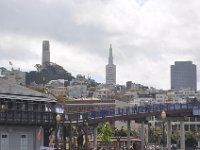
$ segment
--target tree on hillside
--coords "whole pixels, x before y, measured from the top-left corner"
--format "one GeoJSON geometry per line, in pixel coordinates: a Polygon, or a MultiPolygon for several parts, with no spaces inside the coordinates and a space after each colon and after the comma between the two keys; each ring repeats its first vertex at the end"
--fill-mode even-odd
{"type": "Polygon", "coordinates": [[[39,71],[32,71],[26,74],[26,83],[29,84],[33,82],[34,82],[38,84],[45,84],[49,82],[51,80],[60,79],[64,79],[70,81],[74,78],[72,75],[61,66],[58,65],[54,63],[51,63],[51,64],[47,66],[44,68],[43,68],[39,71]]]}

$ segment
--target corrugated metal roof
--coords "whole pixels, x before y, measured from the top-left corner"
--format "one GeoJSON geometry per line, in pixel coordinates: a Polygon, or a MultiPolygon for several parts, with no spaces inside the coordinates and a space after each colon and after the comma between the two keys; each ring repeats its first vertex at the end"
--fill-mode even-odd
{"type": "Polygon", "coordinates": [[[52,102],[56,102],[56,100],[53,96],[41,93],[28,88],[8,81],[6,80],[0,79],[0,98],[15,99],[23,100],[34,101],[41,101],[52,102]]]}

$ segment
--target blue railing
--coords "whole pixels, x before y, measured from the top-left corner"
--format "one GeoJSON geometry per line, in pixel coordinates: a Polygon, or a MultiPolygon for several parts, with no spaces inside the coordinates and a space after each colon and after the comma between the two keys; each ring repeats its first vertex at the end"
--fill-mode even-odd
{"type": "Polygon", "coordinates": [[[132,107],[117,108],[113,109],[107,110],[94,111],[90,112],[89,117],[89,119],[103,118],[108,117],[120,116],[127,115],[143,113],[152,113],[161,112],[162,110],[169,111],[175,110],[190,109],[200,109],[200,103],[167,103],[163,104],[157,104],[141,106],[136,106],[136,105],[132,107]]]}

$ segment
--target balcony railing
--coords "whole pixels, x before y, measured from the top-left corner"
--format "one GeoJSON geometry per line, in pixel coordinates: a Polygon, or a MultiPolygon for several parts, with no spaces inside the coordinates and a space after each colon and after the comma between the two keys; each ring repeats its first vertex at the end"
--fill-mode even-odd
{"type": "Polygon", "coordinates": [[[41,112],[31,111],[13,110],[0,110],[0,124],[16,124],[33,125],[55,125],[56,123],[56,113],[54,112],[41,112]]]}

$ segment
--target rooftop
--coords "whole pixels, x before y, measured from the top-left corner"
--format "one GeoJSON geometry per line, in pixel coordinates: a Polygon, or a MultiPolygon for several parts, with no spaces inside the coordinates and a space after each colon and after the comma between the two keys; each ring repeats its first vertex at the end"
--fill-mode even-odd
{"type": "Polygon", "coordinates": [[[17,84],[15,83],[10,82],[6,80],[0,79],[0,98],[16,99],[27,100],[37,101],[41,101],[56,102],[56,100],[53,96],[41,93],[28,88],[17,84]]]}

